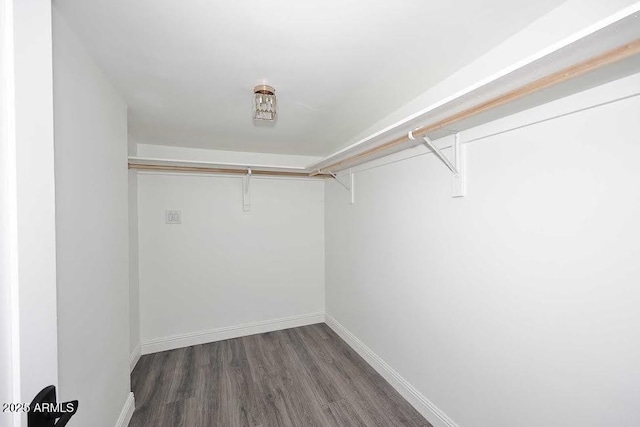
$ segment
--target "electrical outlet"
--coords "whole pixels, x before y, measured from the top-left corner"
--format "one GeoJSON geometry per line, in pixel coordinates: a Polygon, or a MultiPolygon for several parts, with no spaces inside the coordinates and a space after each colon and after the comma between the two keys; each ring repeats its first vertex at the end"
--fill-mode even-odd
{"type": "Polygon", "coordinates": [[[170,210],[166,210],[168,211],[165,211],[166,224],[181,224],[181,211],[170,210]]]}

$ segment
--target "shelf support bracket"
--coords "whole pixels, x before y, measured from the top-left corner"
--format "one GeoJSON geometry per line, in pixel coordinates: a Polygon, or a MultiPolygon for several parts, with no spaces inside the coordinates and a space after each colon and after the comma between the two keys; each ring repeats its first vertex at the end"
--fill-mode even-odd
{"type": "Polygon", "coordinates": [[[251,168],[247,168],[247,174],[243,178],[243,211],[248,213],[251,209],[250,198],[250,193],[249,189],[252,172],[251,168]]]}
{"type": "Polygon", "coordinates": [[[349,169],[349,185],[345,184],[339,179],[335,173],[328,171],[328,172],[333,178],[337,182],[346,190],[350,192],[350,204],[355,204],[355,174],[349,169]]]}
{"type": "Polygon", "coordinates": [[[454,144],[452,148],[453,152],[454,162],[458,173],[453,175],[452,190],[452,197],[457,198],[464,197],[466,196],[467,186],[466,149],[466,145],[462,144],[458,132],[454,136],[454,144]]]}
{"type": "MultiPolygon", "coordinates": [[[[426,135],[422,137],[424,143],[429,149],[453,174],[452,191],[452,197],[457,198],[466,196],[466,148],[460,141],[459,134],[455,133],[454,138],[454,142],[452,146],[452,155],[453,159],[451,160],[436,146],[430,138],[426,135]]],[[[416,139],[411,130],[408,134],[408,138],[415,141],[416,139]]]]}

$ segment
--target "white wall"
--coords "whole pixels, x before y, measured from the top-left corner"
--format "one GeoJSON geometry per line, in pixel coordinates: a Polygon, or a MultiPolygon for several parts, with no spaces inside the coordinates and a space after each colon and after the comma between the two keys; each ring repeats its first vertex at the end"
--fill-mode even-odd
{"type": "MultiPolygon", "coordinates": [[[[461,427],[530,427],[542,425],[598,427],[640,425],[640,411],[637,404],[640,393],[640,335],[636,332],[640,319],[640,244],[640,196],[640,171],[636,163],[640,155],[640,74],[461,134],[462,141],[477,140],[468,146],[468,197],[451,199],[451,173],[431,154],[384,165],[393,158],[360,167],[356,177],[356,205],[348,205],[344,189],[329,181],[326,190],[326,262],[327,312],[461,427]],[[513,130],[509,130],[545,117],[591,107],[595,98],[618,92],[634,97],[513,130]]],[[[444,425],[432,417],[435,426],[444,425]]]]}
{"type": "MultiPolygon", "coordinates": [[[[58,374],[57,361],[55,217],[51,40],[51,5],[49,0],[30,0],[20,1],[2,0],[0,4],[1,25],[0,120],[0,318],[0,402],[30,402],[43,387],[57,383],[58,374]]],[[[26,426],[26,415],[1,413],[0,425],[26,426]]]]}
{"type": "Polygon", "coordinates": [[[54,8],[54,91],[55,125],[56,217],[58,267],[58,327],[60,398],[64,400],[79,399],[79,411],[68,426],[114,427],[130,393],[129,368],[129,308],[127,164],[127,107],[54,8]]]}
{"type": "MultiPolygon", "coordinates": [[[[293,322],[316,322],[322,319],[315,314],[324,312],[324,181],[318,180],[252,178],[250,184],[251,212],[243,212],[242,178],[225,176],[205,176],[138,173],[138,195],[141,320],[141,336],[144,353],[227,337],[233,332],[222,334],[221,329],[296,317],[293,322]],[[165,225],[165,210],[181,210],[183,224],[165,225]],[[165,338],[178,336],[175,340],[165,338]]],[[[275,328],[291,325],[291,320],[270,325],[275,328]]],[[[234,333],[242,334],[256,329],[245,328],[234,333]]]]}

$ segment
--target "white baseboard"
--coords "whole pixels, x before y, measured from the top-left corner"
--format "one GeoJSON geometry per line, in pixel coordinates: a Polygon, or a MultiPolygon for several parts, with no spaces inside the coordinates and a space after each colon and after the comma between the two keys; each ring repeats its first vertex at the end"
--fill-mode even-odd
{"type": "Polygon", "coordinates": [[[458,425],[423,395],[397,372],[377,355],[368,347],[334,318],[328,314],[325,315],[327,325],[333,330],[350,346],[362,357],[384,378],[435,427],[458,427],[458,425]]]}
{"type": "Polygon", "coordinates": [[[134,372],[133,371],[141,356],[141,345],[137,344],[132,353],[130,356],[130,372],[134,372]]]}
{"type": "Polygon", "coordinates": [[[142,343],[142,355],[207,343],[246,336],[261,333],[269,332],[324,322],[324,313],[313,313],[309,314],[270,320],[250,323],[234,326],[221,328],[205,331],[190,333],[151,340],[142,343]]]}
{"type": "Polygon", "coordinates": [[[135,401],[133,392],[131,392],[128,397],[126,401],[116,424],[115,427],[128,427],[133,415],[135,408],[135,401]]]}

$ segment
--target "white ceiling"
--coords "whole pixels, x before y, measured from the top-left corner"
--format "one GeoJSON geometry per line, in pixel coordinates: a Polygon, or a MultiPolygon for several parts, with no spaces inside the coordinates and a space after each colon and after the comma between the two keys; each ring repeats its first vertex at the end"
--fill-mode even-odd
{"type": "Polygon", "coordinates": [[[325,155],[342,146],[351,138],[559,4],[562,0],[515,1],[511,0],[321,0],[240,0],[236,1],[198,0],[53,0],[56,5],[129,104],[129,134],[137,142],[188,147],[290,154],[325,155]],[[269,125],[255,125],[251,117],[253,85],[264,82],[275,87],[279,105],[277,123],[269,125]]]}

